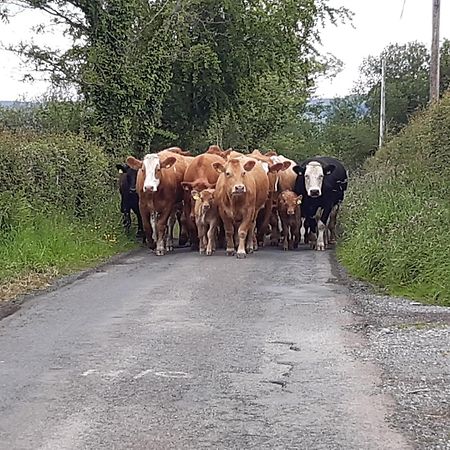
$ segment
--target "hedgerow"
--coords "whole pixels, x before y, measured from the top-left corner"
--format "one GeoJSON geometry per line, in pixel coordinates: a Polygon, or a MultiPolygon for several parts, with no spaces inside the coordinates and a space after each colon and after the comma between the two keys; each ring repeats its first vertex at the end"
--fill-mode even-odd
{"type": "Polygon", "coordinates": [[[338,252],[340,258],[354,275],[385,287],[391,292],[442,305],[450,305],[450,179],[449,175],[450,159],[450,95],[446,95],[440,102],[416,118],[394,139],[367,161],[362,175],[352,180],[342,216],[344,229],[342,242],[338,252]]]}

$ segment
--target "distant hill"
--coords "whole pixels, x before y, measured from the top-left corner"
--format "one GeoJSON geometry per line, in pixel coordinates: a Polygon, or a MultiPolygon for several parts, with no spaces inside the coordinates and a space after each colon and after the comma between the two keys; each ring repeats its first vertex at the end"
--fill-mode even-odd
{"type": "Polygon", "coordinates": [[[22,108],[30,106],[37,103],[33,102],[17,101],[4,101],[0,100],[0,107],[5,108],[10,108],[15,109],[22,108]]]}

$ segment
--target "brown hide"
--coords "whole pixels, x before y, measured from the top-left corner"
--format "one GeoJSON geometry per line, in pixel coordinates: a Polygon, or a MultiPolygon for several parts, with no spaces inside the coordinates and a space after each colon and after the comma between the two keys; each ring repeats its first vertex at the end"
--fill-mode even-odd
{"type": "Polygon", "coordinates": [[[283,247],[284,250],[291,250],[298,247],[300,236],[300,220],[301,212],[300,208],[302,197],[289,190],[285,190],[278,195],[278,211],[282,225],[284,238],[283,247]]]}
{"type": "Polygon", "coordinates": [[[183,197],[184,201],[184,212],[192,246],[195,250],[198,246],[198,237],[194,219],[194,215],[192,209],[192,203],[191,190],[193,189],[199,191],[209,188],[214,188],[220,174],[211,166],[216,162],[223,163],[224,159],[219,155],[212,153],[205,153],[194,158],[190,163],[184,175],[184,178],[182,184],[184,191],[183,197]]]}
{"type": "Polygon", "coordinates": [[[261,165],[256,160],[246,157],[232,158],[227,163],[214,163],[214,167],[220,174],[216,186],[216,199],[220,216],[224,224],[227,243],[227,254],[233,254],[235,250],[234,232],[236,227],[238,233],[239,243],[236,255],[240,257],[245,257],[247,248],[249,252],[253,252],[253,235],[257,213],[266,201],[268,193],[268,178],[261,165]]]}
{"type": "Polygon", "coordinates": [[[212,255],[216,248],[216,242],[219,218],[214,189],[205,189],[200,192],[194,190],[191,192],[194,204],[194,209],[195,221],[198,232],[200,254],[212,255]]]}
{"type": "Polygon", "coordinates": [[[150,220],[150,216],[153,212],[158,214],[156,229],[157,242],[156,245],[156,255],[163,255],[165,252],[165,238],[166,228],[170,215],[175,209],[175,205],[183,200],[183,190],[181,185],[188,163],[188,158],[178,154],[170,150],[163,150],[157,154],[160,162],[161,169],[157,170],[156,176],[160,181],[158,188],[155,192],[151,191],[144,192],[144,185],[146,174],[145,166],[142,161],[130,157],[126,160],[130,167],[139,169],[137,176],[136,189],[139,196],[139,207],[142,218],[148,246],[154,249],[153,232],[150,220]],[[164,168],[164,164],[168,161],[172,162],[169,168],[164,168]]]}

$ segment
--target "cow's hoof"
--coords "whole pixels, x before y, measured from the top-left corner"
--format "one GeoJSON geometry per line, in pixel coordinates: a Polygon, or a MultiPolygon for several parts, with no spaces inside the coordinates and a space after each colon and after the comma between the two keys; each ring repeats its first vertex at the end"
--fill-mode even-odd
{"type": "Polygon", "coordinates": [[[338,242],[334,239],[332,240],[330,240],[329,243],[330,245],[334,245],[338,242]]]}
{"type": "Polygon", "coordinates": [[[205,254],[205,250],[204,249],[200,249],[199,252],[200,255],[204,255],[205,254]]]}
{"type": "Polygon", "coordinates": [[[286,246],[284,246],[283,249],[284,251],[288,251],[288,247],[286,246]]]}
{"type": "Polygon", "coordinates": [[[317,246],[316,250],[319,251],[325,251],[326,249],[324,245],[317,245],[317,246]]]}
{"type": "Polygon", "coordinates": [[[206,251],[205,255],[207,256],[211,256],[213,253],[213,251],[206,251]]]}
{"type": "Polygon", "coordinates": [[[245,252],[243,253],[237,252],[236,254],[236,258],[238,259],[242,259],[246,258],[247,254],[245,252]]]}
{"type": "Polygon", "coordinates": [[[165,254],[165,250],[161,249],[157,249],[155,252],[156,256],[164,256],[165,254]]]}
{"type": "Polygon", "coordinates": [[[235,252],[235,250],[233,249],[227,249],[226,251],[226,255],[229,256],[234,256],[235,252]]]}
{"type": "Polygon", "coordinates": [[[247,249],[246,250],[247,254],[251,254],[255,251],[254,250],[253,248],[249,248],[247,249]]]}

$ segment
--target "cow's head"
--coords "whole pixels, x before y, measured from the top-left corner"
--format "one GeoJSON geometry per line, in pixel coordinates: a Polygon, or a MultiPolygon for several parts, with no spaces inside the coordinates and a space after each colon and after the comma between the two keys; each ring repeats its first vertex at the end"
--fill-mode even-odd
{"type": "Polygon", "coordinates": [[[116,167],[120,175],[122,188],[128,190],[129,192],[134,194],[136,191],[136,186],[137,170],[134,169],[127,164],[123,163],[116,163],[116,167]]]}
{"type": "Polygon", "coordinates": [[[176,158],[171,156],[165,158],[161,161],[158,154],[147,154],[142,161],[132,157],[128,157],[127,160],[128,165],[134,169],[138,170],[139,169],[143,171],[144,175],[144,179],[143,192],[157,192],[159,186],[161,181],[161,170],[171,168],[176,162],[176,158]]]}
{"type": "Polygon", "coordinates": [[[196,204],[196,209],[202,214],[206,214],[214,205],[214,199],[215,189],[205,189],[199,192],[195,190],[191,190],[191,195],[193,199],[196,204]]]}
{"type": "Polygon", "coordinates": [[[292,169],[297,173],[298,176],[303,176],[307,195],[313,198],[321,197],[323,190],[323,183],[325,176],[329,175],[335,170],[335,166],[330,164],[324,167],[320,162],[316,161],[311,161],[304,167],[300,166],[296,166],[292,169]]]}
{"type": "Polygon", "coordinates": [[[294,192],[290,191],[284,191],[280,193],[278,201],[281,209],[285,210],[287,215],[290,216],[295,215],[299,211],[302,200],[302,195],[297,196],[294,192]]]}
{"type": "Polygon", "coordinates": [[[191,182],[185,181],[184,180],[181,184],[183,188],[184,191],[188,192],[194,190],[199,191],[199,192],[205,189],[211,189],[215,188],[215,184],[213,184],[209,183],[207,179],[203,178],[199,178],[191,182]]]}
{"type": "Polygon", "coordinates": [[[214,169],[225,177],[225,183],[231,195],[240,195],[245,194],[247,189],[245,180],[247,172],[250,172],[256,165],[256,160],[250,160],[245,162],[237,158],[232,158],[226,163],[214,162],[212,165],[214,169]]]}

